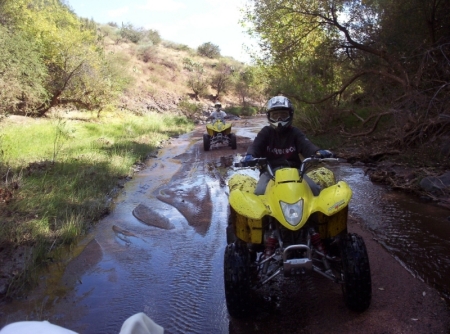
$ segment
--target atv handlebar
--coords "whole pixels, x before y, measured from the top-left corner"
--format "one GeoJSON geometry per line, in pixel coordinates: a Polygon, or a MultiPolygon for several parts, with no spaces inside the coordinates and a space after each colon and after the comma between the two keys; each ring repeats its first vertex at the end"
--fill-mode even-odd
{"type": "Polygon", "coordinates": [[[235,163],[234,162],[234,167],[250,167],[263,166],[267,164],[267,159],[265,158],[254,158],[248,161],[242,161],[235,163]]]}
{"type": "MultiPolygon", "coordinates": [[[[243,168],[250,167],[258,167],[267,168],[267,169],[272,177],[274,174],[272,167],[266,158],[254,158],[247,161],[241,161],[234,164],[234,167],[239,167],[243,168]]],[[[302,178],[306,170],[306,168],[309,163],[330,162],[342,163],[347,162],[345,159],[339,158],[323,158],[312,156],[313,157],[305,158],[302,162],[299,169],[299,172],[302,178]]],[[[288,166],[290,164],[286,161],[288,166]]]]}

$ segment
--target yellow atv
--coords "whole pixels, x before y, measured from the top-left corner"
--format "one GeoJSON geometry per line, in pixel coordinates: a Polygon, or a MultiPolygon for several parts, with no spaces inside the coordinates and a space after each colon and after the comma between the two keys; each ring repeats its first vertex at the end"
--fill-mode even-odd
{"type": "Polygon", "coordinates": [[[203,135],[203,140],[204,150],[208,151],[212,148],[222,145],[230,146],[233,150],[237,148],[237,142],[235,134],[231,133],[232,123],[225,123],[225,120],[221,119],[217,119],[212,121],[212,123],[207,124],[206,127],[207,133],[203,135]]]}
{"type": "Polygon", "coordinates": [[[301,275],[310,275],[315,272],[336,283],[341,285],[345,302],[348,308],[361,312],[369,307],[372,293],[370,268],[368,255],[364,241],[360,235],[347,232],[347,219],[348,207],[352,194],[350,187],[343,181],[336,182],[333,172],[323,166],[306,174],[323,188],[319,193],[314,193],[304,178],[306,167],[322,162],[339,162],[340,158],[305,158],[299,170],[287,164],[273,169],[265,158],[256,158],[252,161],[237,163],[236,167],[256,167],[268,172],[272,178],[268,184],[264,195],[254,194],[257,181],[247,174],[234,174],[228,182],[230,192],[229,196],[230,212],[229,225],[227,229],[227,245],[224,256],[224,284],[227,308],[232,317],[241,317],[249,315],[255,306],[251,302],[253,292],[280,275],[286,277],[301,275]]]}

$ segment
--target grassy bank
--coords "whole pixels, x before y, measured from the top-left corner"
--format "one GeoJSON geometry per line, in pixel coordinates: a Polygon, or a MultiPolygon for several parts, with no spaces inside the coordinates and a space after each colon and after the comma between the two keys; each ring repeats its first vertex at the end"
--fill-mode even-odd
{"type": "MultiPolygon", "coordinates": [[[[0,122],[0,170],[2,177],[0,184],[0,252],[6,255],[10,249],[23,249],[22,270],[14,276],[14,283],[23,282],[29,272],[48,257],[49,252],[65,244],[70,244],[86,231],[88,227],[108,211],[109,201],[118,184],[133,174],[134,166],[145,159],[165,140],[174,135],[190,131],[193,127],[192,123],[181,117],[157,114],[150,114],[140,117],[125,113],[98,119],[86,114],[79,114],[69,118],[65,115],[52,117],[51,119],[7,118],[0,122]]],[[[15,289],[14,284],[9,287],[10,291],[15,289]]]]}

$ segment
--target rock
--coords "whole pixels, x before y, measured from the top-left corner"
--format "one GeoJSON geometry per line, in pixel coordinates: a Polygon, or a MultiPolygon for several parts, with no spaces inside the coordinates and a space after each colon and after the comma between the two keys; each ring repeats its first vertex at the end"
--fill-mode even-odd
{"type": "Polygon", "coordinates": [[[446,136],[441,139],[440,150],[441,154],[445,156],[450,156],[450,137],[448,136],[446,136]]]}
{"type": "Polygon", "coordinates": [[[450,190],[450,172],[446,172],[446,173],[438,177],[432,176],[423,178],[420,182],[420,187],[424,190],[428,192],[442,194],[446,192],[446,190],[450,190]]]}
{"type": "Polygon", "coordinates": [[[6,283],[1,283],[0,286],[0,295],[5,295],[7,292],[8,288],[8,284],[6,283]]]}

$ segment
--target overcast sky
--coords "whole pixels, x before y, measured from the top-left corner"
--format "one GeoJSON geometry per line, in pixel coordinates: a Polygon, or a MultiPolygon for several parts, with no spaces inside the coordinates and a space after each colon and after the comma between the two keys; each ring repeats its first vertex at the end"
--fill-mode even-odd
{"type": "Polygon", "coordinates": [[[210,42],[219,46],[222,56],[230,56],[238,60],[248,62],[249,58],[242,47],[243,43],[250,46],[253,42],[246,34],[238,21],[241,17],[240,10],[247,0],[118,0],[67,0],[67,2],[77,15],[86,18],[92,18],[98,23],[107,23],[112,21],[118,23],[130,23],[134,26],[157,30],[162,39],[186,45],[194,49],[203,43],[210,42]]]}

